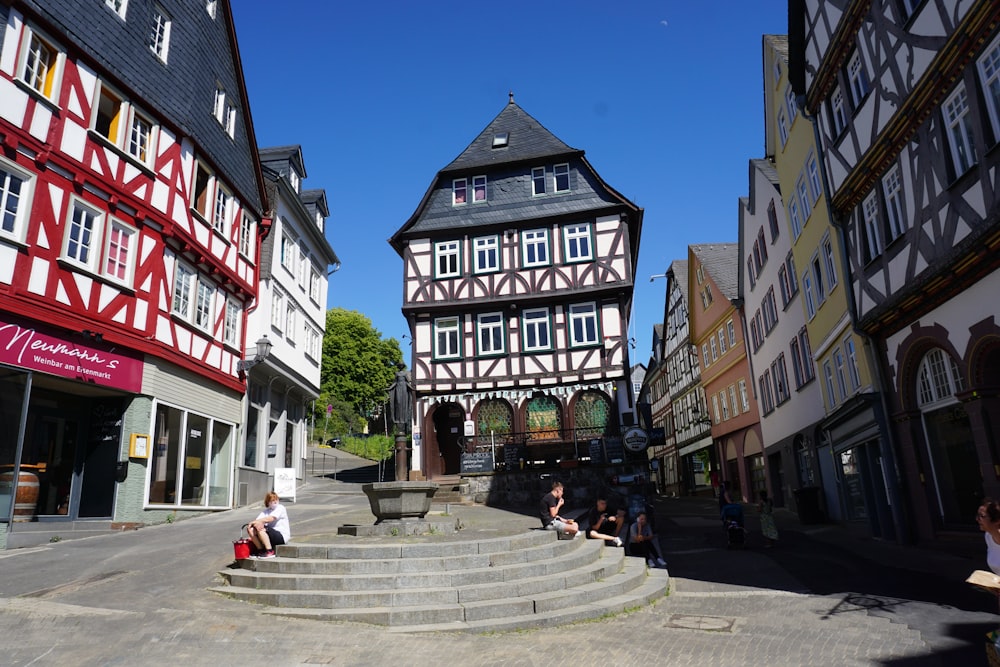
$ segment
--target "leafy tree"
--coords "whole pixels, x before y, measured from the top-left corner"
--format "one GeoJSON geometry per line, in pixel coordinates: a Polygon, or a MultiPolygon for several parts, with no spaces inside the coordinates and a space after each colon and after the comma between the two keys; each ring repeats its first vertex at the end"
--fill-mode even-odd
{"type": "Polygon", "coordinates": [[[327,404],[333,405],[339,421],[344,421],[345,432],[362,423],[363,416],[388,399],[387,390],[394,380],[398,362],[402,362],[402,353],[396,338],[383,339],[381,334],[373,325],[370,319],[361,313],[340,308],[331,308],[326,315],[326,330],[323,341],[323,359],[321,371],[321,393],[327,400],[320,399],[317,403],[316,425],[322,425],[327,404]],[[351,416],[345,414],[347,404],[351,409],[351,416]]]}

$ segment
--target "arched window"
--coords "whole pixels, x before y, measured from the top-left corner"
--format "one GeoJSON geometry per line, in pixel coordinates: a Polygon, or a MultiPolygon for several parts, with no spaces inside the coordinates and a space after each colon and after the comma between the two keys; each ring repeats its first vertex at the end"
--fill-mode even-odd
{"type": "Polygon", "coordinates": [[[957,365],[953,359],[940,348],[934,348],[924,356],[919,367],[917,384],[918,396],[918,404],[921,408],[950,398],[963,388],[962,379],[957,365]]]}
{"type": "Polygon", "coordinates": [[[526,429],[529,440],[555,439],[559,437],[562,424],[561,408],[559,402],[551,396],[537,396],[529,399],[526,408],[526,429]]]}
{"type": "Polygon", "coordinates": [[[596,391],[585,391],[580,394],[574,406],[574,423],[578,437],[605,435],[609,432],[611,405],[604,395],[596,391]]]}
{"type": "Polygon", "coordinates": [[[493,441],[505,442],[507,436],[512,433],[513,415],[510,405],[502,399],[487,399],[479,402],[476,417],[478,440],[477,444],[485,445],[493,441]]]}

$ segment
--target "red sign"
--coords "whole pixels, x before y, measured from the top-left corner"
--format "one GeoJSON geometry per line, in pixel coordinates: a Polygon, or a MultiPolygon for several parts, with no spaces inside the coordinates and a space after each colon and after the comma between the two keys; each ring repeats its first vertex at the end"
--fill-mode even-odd
{"type": "Polygon", "coordinates": [[[132,355],[112,350],[107,350],[66,340],[0,319],[0,362],[15,366],[136,393],[141,390],[143,362],[132,355]]]}

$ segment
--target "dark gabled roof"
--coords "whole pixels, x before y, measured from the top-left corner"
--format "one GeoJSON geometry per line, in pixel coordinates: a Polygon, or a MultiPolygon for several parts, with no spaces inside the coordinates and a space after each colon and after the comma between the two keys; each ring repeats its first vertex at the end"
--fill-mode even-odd
{"type": "Polygon", "coordinates": [[[96,0],[24,0],[12,3],[8,0],[3,3],[25,13],[28,20],[64,48],[72,45],[74,54],[84,65],[92,68],[140,109],[174,132],[193,139],[197,156],[204,159],[234,188],[243,204],[258,214],[263,214],[265,192],[263,179],[259,169],[256,143],[229,0],[218,2],[215,19],[209,15],[203,2],[182,0],[129,0],[125,22],[113,10],[96,0]],[[147,45],[154,4],[161,6],[172,19],[167,65],[163,64],[147,45]],[[216,83],[220,83],[238,110],[235,137],[231,138],[212,114],[216,83]]]}
{"type": "Polygon", "coordinates": [[[562,155],[577,155],[582,156],[585,152],[570,147],[556,137],[515,103],[511,94],[508,104],[486,127],[474,141],[454,160],[441,171],[442,174],[480,169],[507,163],[515,163],[562,155]],[[504,147],[494,148],[494,137],[502,133],[507,133],[507,142],[504,147]]]}
{"type": "Polygon", "coordinates": [[[585,158],[582,150],[570,148],[510,100],[506,107],[478,136],[460,156],[437,174],[412,215],[388,240],[401,256],[406,238],[428,235],[461,234],[471,229],[500,229],[523,222],[573,216],[624,213],[631,228],[630,240],[634,257],[638,250],[643,211],[605,182],[585,158]],[[555,162],[569,164],[571,187],[569,192],[533,197],[530,191],[530,166],[545,166],[550,169],[555,162]],[[488,175],[487,202],[456,206],[452,203],[452,179],[473,175],[488,175]],[[493,136],[499,132],[507,132],[507,147],[493,148],[493,136]]]}
{"type": "Polygon", "coordinates": [[[693,253],[701,263],[705,270],[725,297],[731,300],[738,296],[738,243],[716,243],[714,244],[699,244],[690,246],[693,253]]]}
{"type": "Polygon", "coordinates": [[[304,180],[307,176],[300,144],[287,146],[260,148],[258,150],[262,166],[270,168],[274,170],[280,174],[284,174],[286,169],[289,165],[293,166],[299,177],[304,180]]]}
{"type": "MultiPolygon", "coordinates": [[[[684,260],[675,260],[671,263],[669,271],[672,275],[681,293],[686,310],[688,306],[687,300],[688,292],[688,262],[685,258],[684,260]]],[[[667,297],[669,301],[669,293],[667,297]]]]}
{"type": "Polygon", "coordinates": [[[302,191],[300,198],[307,207],[315,207],[321,214],[325,218],[330,215],[325,189],[310,189],[302,191]]]}
{"type": "Polygon", "coordinates": [[[754,179],[754,170],[759,171],[780,195],[781,191],[781,186],[779,177],[774,164],[770,159],[763,158],[749,160],[750,168],[750,173],[749,177],[750,183],[749,204],[751,212],[756,214],[757,209],[756,198],[756,188],[753,187],[754,179]]]}

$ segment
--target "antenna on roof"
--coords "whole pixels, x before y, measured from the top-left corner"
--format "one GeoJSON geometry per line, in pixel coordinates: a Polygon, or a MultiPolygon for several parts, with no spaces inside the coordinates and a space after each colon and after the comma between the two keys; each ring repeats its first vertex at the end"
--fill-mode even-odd
{"type": "Polygon", "coordinates": [[[514,102],[514,94],[512,90],[510,91],[509,92],[509,104],[513,104],[514,102]]]}

